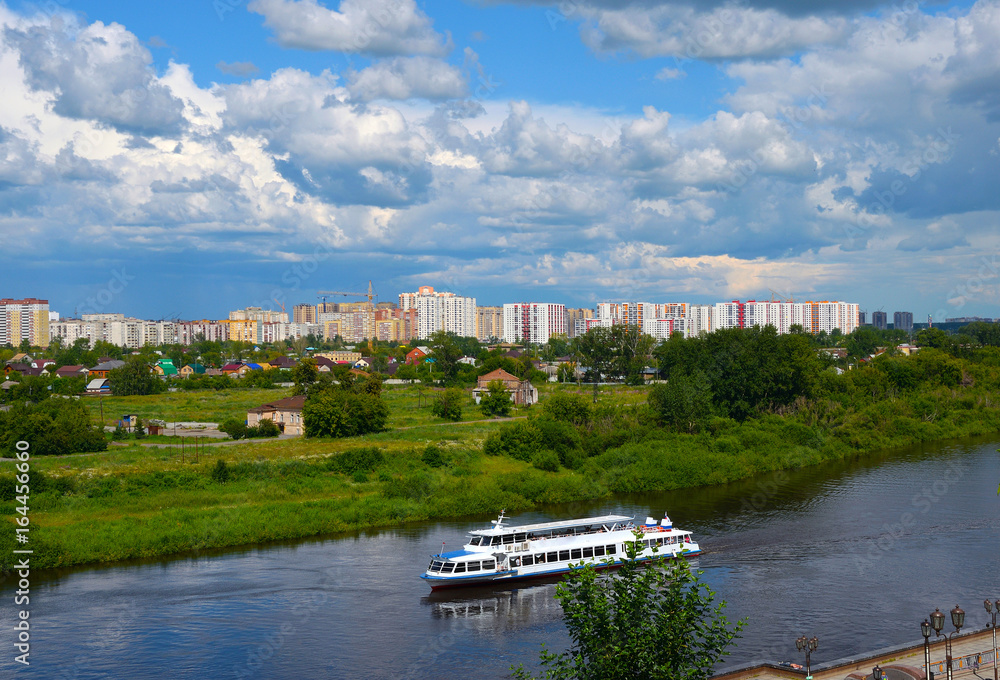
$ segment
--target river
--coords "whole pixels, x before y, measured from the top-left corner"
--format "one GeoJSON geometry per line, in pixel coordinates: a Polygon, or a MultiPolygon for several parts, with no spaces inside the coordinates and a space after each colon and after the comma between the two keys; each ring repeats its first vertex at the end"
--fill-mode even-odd
{"type": "MultiPolygon", "coordinates": [[[[31,666],[14,663],[14,585],[9,578],[0,589],[0,676],[28,678],[503,678],[513,662],[536,666],[540,642],[561,649],[568,643],[552,582],[513,589],[434,593],[417,576],[442,543],[455,550],[468,530],[488,525],[489,520],[409,524],[383,531],[290,542],[109,567],[56,570],[31,574],[31,666]]],[[[814,664],[893,644],[919,641],[919,622],[937,606],[943,611],[961,603],[971,627],[985,625],[984,597],[1000,598],[1000,439],[992,437],[926,445],[868,456],[860,460],[774,474],[720,487],[621,497],[613,500],[551,507],[510,517],[511,524],[597,514],[660,515],[666,510],[679,528],[692,529],[706,552],[695,561],[707,584],[725,601],[730,620],[747,617],[750,621],[723,668],[764,660],[802,660],[793,643],[801,634],[820,638],[814,664]]]]}

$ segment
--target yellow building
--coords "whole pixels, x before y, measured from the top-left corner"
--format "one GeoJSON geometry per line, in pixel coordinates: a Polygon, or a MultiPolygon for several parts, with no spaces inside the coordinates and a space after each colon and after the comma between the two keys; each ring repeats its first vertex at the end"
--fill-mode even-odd
{"type": "Polygon", "coordinates": [[[50,345],[49,314],[48,301],[31,298],[17,300],[11,299],[0,299],[0,346],[7,344],[16,347],[24,340],[28,340],[31,346],[45,348],[50,345]]]}
{"type": "Polygon", "coordinates": [[[228,340],[245,342],[250,343],[260,343],[260,325],[257,320],[243,319],[228,319],[218,321],[226,326],[228,340]]]}
{"type": "Polygon", "coordinates": [[[476,338],[481,341],[492,339],[498,339],[503,337],[503,308],[498,306],[478,306],[476,309],[476,338]]]}

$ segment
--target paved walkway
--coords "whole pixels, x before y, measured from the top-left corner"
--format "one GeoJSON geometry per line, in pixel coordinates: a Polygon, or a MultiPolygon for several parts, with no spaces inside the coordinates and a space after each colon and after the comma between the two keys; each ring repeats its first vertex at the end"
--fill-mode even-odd
{"type": "MultiPolygon", "coordinates": [[[[922,680],[924,676],[924,647],[922,642],[877,650],[854,657],[817,664],[815,652],[812,673],[814,680],[872,680],[874,666],[881,666],[889,680],[922,680]]],[[[994,680],[992,630],[987,628],[956,636],[953,641],[953,679],[958,680],[994,680]],[[977,660],[980,667],[974,667],[977,660]]],[[[742,680],[752,678],[763,680],[804,680],[805,671],[767,663],[744,668],[714,676],[712,680],[742,680]]],[[[944,637],[939,637],[936,642],[933,637],[930,650],[931,670],[937,680],[944,680],[946,674],[944,637]]],[[[796,663],[804,663],[804,655],[796,650],[793,637],[788,640],[788,658],[794,658],[796,663]]],[[[919,623],[913,627],[919,632],[919,623]]],[[[820,640],[820,654],[822,649],[822,640],[820,640]]]]}

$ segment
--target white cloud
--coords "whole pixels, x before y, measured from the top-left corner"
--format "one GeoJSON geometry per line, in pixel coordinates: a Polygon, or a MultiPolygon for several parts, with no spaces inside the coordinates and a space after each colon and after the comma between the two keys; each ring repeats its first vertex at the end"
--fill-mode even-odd
{"type": "Polygon", "coordinates": [[[34,89],[51,93],[54,112],[64,117],[94,120],[109,124],[123,131],[147,135],[176,133],[183,126],[182,105],[157,78],[150,68],[152,57],[134,35],[119,25],[96,22],[77,31],[66,31],[59,21],[49,25],[36,25],[23,30],[5,29],[4,40],[18,51],[28,84],[34,89]]]}
{"type": "Polygon", "coordinates": [[[314,0],[254,0],[247,5],[250,10],[264,16],[266,26],[274,31],[278,42],[281,46],[312,50],[326,50],[365,53],[379,56],[416,55],[444,56],[451,50],[450,36],[443,36],[433,30],[431,20],[417,6],[414,0],[342,0],[337,10],[328,9],[314,0]]]}
{"type": "Polygon", "coordinates": [[[364,69],[350,74],[348,89],[354,99],[361,101],[380,99],[404,100],[414,98],[441,100],[458,98],[467,94],[467,82],[460,70],[436,58],[418,56],[414,57],[400,57],[378,62],[364,69]]]}

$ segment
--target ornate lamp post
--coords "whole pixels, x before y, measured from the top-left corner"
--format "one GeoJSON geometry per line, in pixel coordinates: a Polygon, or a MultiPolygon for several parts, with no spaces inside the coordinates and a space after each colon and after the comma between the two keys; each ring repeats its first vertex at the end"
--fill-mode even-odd
{"type": "Polygon", "coordinates": [[[997,656],[998,654],[997,639],[996,633],[997,629],[997,616],[1000,611],[1000,598],[994,604],[988,599],[984,601],[984,606],[987,612],[992,615],[992,620],[991,624],[994,659],[993,658],[994,672],[994,680],[1000,680],[998,677],[998,661],[997,656]]]}
{"type": "MultiPolygon", "coordinates": [[[[964,624],[965,617],[965,613],[960,607],[956,606],[950,613],[952,623],[956,630],[950,634],[944,634],[946,645],[947,680],[953,680],[952,661],[952,638],[959,633],[964,624]]],[[[930,623],[934,630],[936,635],[941,635],[943,630],[945,615],[935,608],[935,612],[930,615],[930,623]]]]}
{"type": "Polygon", "coordinates": [[[804,651],[806,658],[806,680],[812,680],[811,669],[811,652],[816,650],[818,646],[818,638],[815,636],[808,640],[804,635],[796,640],[796,646],[799,651],[804,651]]]}
{"type": "Polygon", "coordinates": [[[883,671],[880,666],[876,665],[873,669],[873,673],[872,674],[873,680],[883,680],[883,671]]]}
{"type": "Polygon", "coordinates": [[[931,675],[930,666],[930,648],[929,639],[932,631],[932,627],[929,621],[926,619],[921,624],[921,632],[924,638],[924,649],[925,671],[925,680],[930,680],[931,675]]]}

